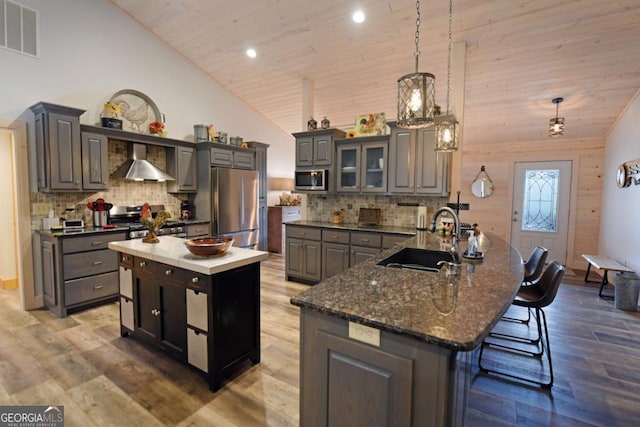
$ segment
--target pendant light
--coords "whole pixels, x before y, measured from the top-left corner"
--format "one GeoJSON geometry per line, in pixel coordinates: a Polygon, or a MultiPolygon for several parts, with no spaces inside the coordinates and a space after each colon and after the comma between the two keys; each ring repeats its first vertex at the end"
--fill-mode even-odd
{"type": "Polygon", "coordinates": [[[398,79],[398,101],[397,126],[401,128],[407,128],[411,129],[428,127],[434,125],[435,89],[435,78],[433,74],[418,72],[419,52],[420,0],[416,4],[417,15],[416,20],[415,45],[415,72],[404,76],[398,79]]]}
{"type": "Polygon", "coordinates": [[[458,123],[454,116],[450,113],[450,86],[451,64],[452,34],[452,0],[449,0],[449,18],[448,41],[448,57],[447,80],[446,111],[446,116],[436,124],[436,141],[434,149],[439,152],[450,152],[458,150],[458,123]]]}
{"type": "Polygon", "coordinates": [[[556,106],[556,114],[555,118],[550,119],[549,124],[549,129],[548,133],[549,137],[552,137],[564,135],[564,124],[565,119],[558,117],[558,107],[561,102],[563,102],[563,98],[559,97],[552,100],[552,101],[556,106]]]}

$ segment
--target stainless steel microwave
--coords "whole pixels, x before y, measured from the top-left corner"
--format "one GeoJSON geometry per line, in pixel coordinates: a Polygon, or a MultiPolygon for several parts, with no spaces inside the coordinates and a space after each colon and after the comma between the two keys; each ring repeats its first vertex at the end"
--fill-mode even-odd
{"type": "Polygon", "coordinates": [[[297,170],[295,173],[295,189],[299,191],[328,191],[328,178],[329,170],[309,170],[303,171],[297,170]]]}

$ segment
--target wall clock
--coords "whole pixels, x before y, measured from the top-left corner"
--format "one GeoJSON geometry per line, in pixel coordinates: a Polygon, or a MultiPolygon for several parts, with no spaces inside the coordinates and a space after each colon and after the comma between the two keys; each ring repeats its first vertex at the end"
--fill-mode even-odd
{"type": "Polygon", "coordinates": [[[626,164],[622,164],[618,167],[616,179],[618,187],[622,188],[630,186],[631,182],[631,178],[629,172],[629,170],[626,164]]]}

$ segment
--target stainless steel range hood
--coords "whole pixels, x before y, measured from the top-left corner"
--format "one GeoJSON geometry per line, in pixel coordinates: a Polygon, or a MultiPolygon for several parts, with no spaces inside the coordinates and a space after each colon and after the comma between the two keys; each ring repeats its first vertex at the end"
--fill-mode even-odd
{"type": "Polygon", "coordinates": [[[159,182],[176,180],[174,178],[155,166],[147,160],[147,148],[145,144],[133,143],[128,145],[128,155],[129,159],[124,163],[115,171],[110,175],[115,178],[123,178],[127,180],[140,181],[157,181],[159,182]]]}

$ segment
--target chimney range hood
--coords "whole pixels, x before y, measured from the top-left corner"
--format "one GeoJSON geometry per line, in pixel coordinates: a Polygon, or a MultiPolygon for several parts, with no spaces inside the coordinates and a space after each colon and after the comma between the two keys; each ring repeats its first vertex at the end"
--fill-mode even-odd
{"type": "Polygon", "coordinates": [[[176,180],[174,178],[155,166],[147,160],[147,149],[146,145],[138,143],[131,143],[128,147],[128,160],[124,163],[115,171],[110,175],[115,178],[123,178],[127,180],[140,181],[157,181],[159,182],[176,180]]]}

